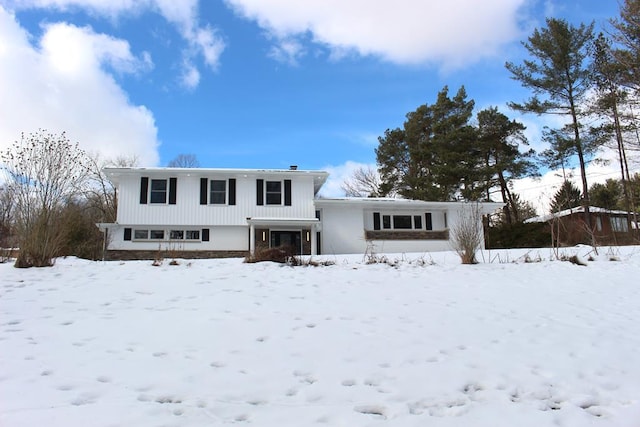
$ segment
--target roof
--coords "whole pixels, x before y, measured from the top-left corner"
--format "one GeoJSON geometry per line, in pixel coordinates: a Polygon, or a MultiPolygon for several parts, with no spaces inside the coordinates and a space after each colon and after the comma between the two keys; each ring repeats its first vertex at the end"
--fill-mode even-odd
{"type": "Polygon", "coordinates": [[[119,183],[119,178],[123,176],[157,176],[170,174],[176,176],[214,176],[218,175],[231,176],[269,176],[282,178],[288,176],[312,176],[314,183],[314,192],[317,193],[329,176],[329,172],[318,170],[302,170],[290,168],[288,169],[252,169],[230,168],[180,168],[158,167],[147,168],[145,167],[108,167],[103,169],[104,173],[115,183],[119,183]]]}
{"type": "MultiPolygon", "coordinates": [[[[530,218],[524,221],[526,223],[543,222],[547,222],[553,219],[568,216],[573,214],[584,213],[585,209],[583,206],[568,209],[546,215],[530,218]]],[[[611,210],[594,206],[590,206],[589,209],[590,213],[602,213],[612,215],[624,215],[626,216],[629,212],[616,210],[611,210]]]]}
{"type": "MultiPolygon", "coordinates": [[[[474,204],[469,202],[451,202],[429,201],[395,198],[387,198],[345,197],[343,198],[321,198],[314,201],[317,206],[348,205],[369,208],[382,209],[415,208],[421,209],[425,208],[446,210],[451,209],[457,209],[465,205],[474,204]]],[[[481,202],[479,205],[483,213],[491,213],[503,207],[505,203],[497,202],[481,202]]]]}

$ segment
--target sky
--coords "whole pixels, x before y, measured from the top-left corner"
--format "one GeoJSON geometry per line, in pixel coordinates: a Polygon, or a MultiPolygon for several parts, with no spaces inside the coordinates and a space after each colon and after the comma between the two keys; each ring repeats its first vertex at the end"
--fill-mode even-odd
{"type": "MultiPolygon", "coordinates": [[[[463,84],[478,110],[492,106],[525,124],[532,148],[541,149],[540,130],[544,123],[534,116],[521,116],[505,107],[508,101],[522,101],[529,95],[503,66],[507,60],[518,63],[527,56],[521,42],[548,17],[564,18],[575,24],[594,21],[597,29],[606,28],[609,19],[618,16],[618,3],[613,0],[451,0],[443,3],[417,0],[372,1],[306,0],[231,0],[216,1],[180,0],[0,0],[0,149],[5,149],[24,134],[43,129],[56,133],[65,131],[68,137],[90,153],[107,158],[136,157],[140,166],[164,166],[179,154],[194,154],[203,168],[279,168],[322,169],[332,174],[323,191],[323,196],[341,196],[340,183],[356,166],[374,165],[377,139],[386,129],[402,126],[406,114],[422,104],[435,102],[436,93],[447,85],[453,93],[463,84]]],[[[552,182],[524,180],[515,187],[532,200],[555,192],[552,182]]],[[[599,177],[617,177],[615,167],[592,172],[599,177]]]]}

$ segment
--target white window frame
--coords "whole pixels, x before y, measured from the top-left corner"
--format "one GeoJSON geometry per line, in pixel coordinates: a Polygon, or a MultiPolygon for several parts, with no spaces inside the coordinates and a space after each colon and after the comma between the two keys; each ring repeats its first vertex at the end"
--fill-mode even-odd
{"type": "Polygon", "coordinates": [[[149,203],[158,205],[167,204],[169,196],[169,179],[150,179],[149,186],[149,203]],[[163,181],[165,186],[164,190],[154,190],[154,182],[160,182],[163,181]],[[161,194],[164,193],[164,199],[162,202],[158,201],[153,201],[154,194],[161,194]]]}
{"type": "Polygon", "coordinates": [[[264,206],[282,206],[284,202],[284,185],[283,181],[279,181],[271,180],[273,181],[265,180],[264,183],[264,206]],[[269,203],[269,195],[276,195],[277,193],[279,201],[278,203],[269,203]],[[276,182],[279,186],[278,192],[273,191],[269,191],[269,184],[276,184],[276,182]]]}
{"type": "Polygon", "coordinates": [[[208,190],[209,190],[208,196],[210,205],[224,205],[228,204],[228,180],[220,179],[209,179],[209,186],[208,190]],[[216,202],[214,203],[212,195],[214,194],[213,185],[214,182],[222,182],[224,185],[224,191],[214,191],[218,194],[222,193],[224,194],[222,202],[216,202]]]}

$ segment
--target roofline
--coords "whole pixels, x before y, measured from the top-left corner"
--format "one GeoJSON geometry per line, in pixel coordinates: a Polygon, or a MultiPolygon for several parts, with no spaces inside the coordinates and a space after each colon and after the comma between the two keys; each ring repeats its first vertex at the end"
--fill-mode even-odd
{"type": "MultiPolygon", "coordinates": [[[[443,209],[459,208],[462,205],[469,204],[472,202],[451,202],[429,201],[394,198],[321,198],[315,200],[316,205],[343,205],[366,206],[377,208],[412,207],[425,207],[443,209]]],[[[502,202],[479,202],[482,212],[489,213],[504,206],[502,202]]]]}
{"type": "Polygon", "coordinates": [[[328,172],[320,170],[281,169],[258,169],[236,168],[181,168],[159,167],[106,167],[102,170],[108,175],[134,175],[142,173],[174,173],[184,175],[213,173],[254,174],[302,174],[329,175],[328,172]]]}
{"type": "MultiPolygon", "coordinates": [[[[557,212],[530,218],[524,221],[526,223],[543,222],[547,222],[556,218],[559,218],[575,214],[583,214],[585,211],[584,206],[578,206],[557,212]]],[[[589,206],[590,213],[603,213],[613,215],[625,215],[633,214],[633,212],[630,212],[618,210],[611,210],[595,206],[589,206]]]]}
{"type": "Polygon", "coordinates": [[[107,167],[102,170],[114,183],[118,182],[120,176],[141,176],[145,174],[153,176],[170,174],[177,176],[209,176],[213,175],[250,176],[286,176],[290,175],[299,176],[312,176],[314,179],[314,194],[318,192],[329,176],[328,172],[320,170],[278,169],[261,169],[227,168],[197,168],[139,167],[107,167]]]}

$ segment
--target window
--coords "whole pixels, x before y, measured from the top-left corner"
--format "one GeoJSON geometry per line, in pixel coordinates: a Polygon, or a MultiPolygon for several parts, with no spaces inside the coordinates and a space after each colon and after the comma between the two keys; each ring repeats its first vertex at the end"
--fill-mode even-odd
{"type": "Polygon", "coordinates": [[[186,240],[200,240],[200,230],[186,230],[185,235],[186,240]]]}
{"type": "Polygon", "coordinates": [[[164,234],[165,234],[164,230],[150,230],[150,239],[155,240],[160,240],[164,239],[164,234]]]}
{"type": "Polygon", "coordinates": [[[140,230],[136,229],[135,231],[134,229],[134,239],[137,240],[145,240],[149,238],[149,230],[140,230]]]}
{"type": "Polygon", "coordinates": [[[622,217],[616,217],[612,216],[610,217],[611,227],[614,232],[628,232],[628,223],[626,218],[622,217]]]}
{"type": "Polygon", "coordinates": [[[167,199],[167,179],[152,179],[151,182],[150,199],[150,203],[162,204],[166,203],[167,199]]]}
{"type": "Polygon", "coordinates": [[[269,205],[277,205],[292,206],[292,181],[288,179],[281,181],[266,181],[263,179],[256,179],[256,203],[258,206],[269,205]]]}
{"type": "Polygon", "coordinates": [[[169,235],[169,240],[176,240],[199,241],[201,234],[201,230],[168,230],[168,235],[166,230],[161,230],[135,229],[133,232],[133,240],[164,240],[165,236],[169,235]]]}
{"type": "Polygon", "coordinates": [[[424,230],[432,230],[431,213],[426,213],[424,217],[421,215],[402,214],[404,215],[383,215],[379,212],[373,212],[373,230],[424,230]]]}
{"type": "Polygon", "coordinates": [[[394,215],[393,218],[393,228],[396,229],[412,229],[412,216],[408,215],[394,215]]]}
{"type": "Polygon", "coordinates": [[[177,177],[172,177],[168,179],[154,179],[150,180],[149,177],[140,177],[140,204],[146,204],[150,203],[155,204],[166,204],[175,205],[177,201],[177,177]]]}
{"type": "Polygon", "coordinates": [[[279,181],[266,181],[266,205],[282,205],[282,183],[279,181]]]}
{"type": "Polygon", "coordinates": [[[183,240],[184,238],[184,230],[171,230],[170,233],[170,240],[183,240]]]}
{"type": "Polygon", "coordinates": [[[210,204],[226,204],[226,180],[210,180],[210,204]]]}

